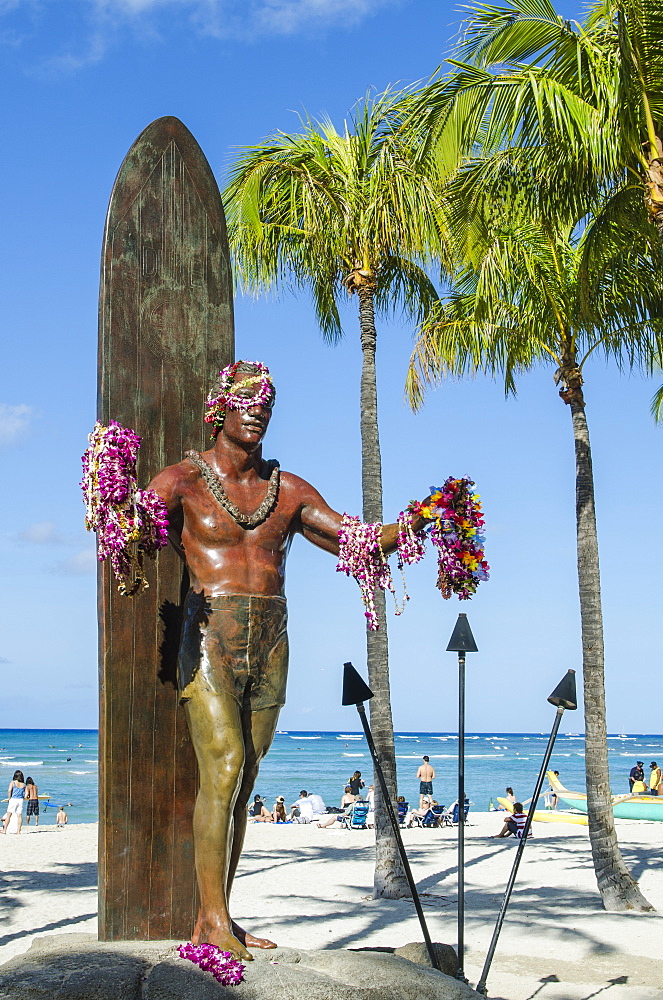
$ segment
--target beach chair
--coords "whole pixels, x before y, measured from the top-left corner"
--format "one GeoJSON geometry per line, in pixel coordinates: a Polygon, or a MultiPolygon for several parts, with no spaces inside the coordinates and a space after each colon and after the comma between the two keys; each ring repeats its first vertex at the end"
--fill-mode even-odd
{"type": "Polygon", "coordinates": [[[432,805],[428,813],[423,819],[422,826],[427,827],[441,827],[443,824],[443,816],[445,812],[445,805],[432,805]]]}
{"type": "MultiPolygon", "coordinates": [[[[458,803],[456,802],[452,807],[444,812],[442,818],[442,825],[447,826],[453,826],[458,825],[459,819],[459,812],[458,803]]],[[[464,809],[464,820],[466,823],[470,805],[469,801],[466,798],[464,809]]]]}
{"type": "Polygon", "coordinates": [[[357,800],[353,805],[351,812],[340,820],[346,829],[367,829],[367,819],[370,803],[365,800],[357,800]]]}
{"type": "Polygon", "coordinates": [[[406,817],[409,807],[409,802],[397,802],[398,816],[399,827],[404,827],[406,817]]]}

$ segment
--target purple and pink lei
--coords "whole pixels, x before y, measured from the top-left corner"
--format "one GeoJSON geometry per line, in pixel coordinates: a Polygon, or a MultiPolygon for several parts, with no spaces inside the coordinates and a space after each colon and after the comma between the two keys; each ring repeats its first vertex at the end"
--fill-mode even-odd
{"type": "MultiPolygon", "coordinates": [[[[99,561],[110,559],[122,595],[131,596],[147,585],[143,563],[144,555],[153,558],[168,542],[168,513],[162,500],[154,491],[137,489],[136,462],[141,439],[133,430],[112,420],[107,427],[97,422],[89,438],[90,445],[83,456],[83,479],[81,484],[86,508],[86,527],[97,532],[99,561]]],[[[446,600],[454,593],[462,600],[471,599],[480,582],[488,579],[489,566],[484,557],[484,521],[479,496],[471,490],[475,483],[468,478],[449,477],[441,488],[431,488],[431,494],[424,504],[414,501],[398,517],[397,558],[401,575],[405,565],[418,563],[425,554],[425,539],[427,532],[438,552],[438,587],[446,600]],[[415,517],[429,523],[415,531],[412,524],[415,517]]],[[[396,613],[401,614],[409,597],[404,587],[402,604],[398,605],[390,567],[381,545],[382,523],[364,524],[359,518],[344,514],[339,532],[339,554],[337,570],[355,578],[360,588],[369,628],[377,631],[379,624],[374,598],[377,588],[390,590],[396,603],[396,613]]]]}

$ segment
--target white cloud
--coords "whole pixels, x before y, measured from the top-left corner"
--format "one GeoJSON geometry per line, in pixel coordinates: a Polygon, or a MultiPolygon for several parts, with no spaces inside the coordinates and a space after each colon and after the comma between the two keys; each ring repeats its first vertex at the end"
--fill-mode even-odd
{"type": "Polygon", "coordinates": [[[160,9],[177,8],[190,12],[194,22],[204,26],[214,24],[220,29],[226,24],[229,34],[235,34],[240,26],[257,28],[270,33],[284,34],[305,29],[313,23],[329,23],[336,22],[346,27],[351,26],[393,0],[93,0],[93,6],[98,16],[114,20],[121,19],[135,19],[160,9]]]}
{"type": "Polygon", "coordinates": [[[49,544],[69,544],[68,539],[60,533],[55,523],[51,521],[44,521],[31,524],[25,529],[19,533],[18,537],[20,541],[38,545],[49,544]]]}
{"type": "Polygon", "coordinates": [[[166,35],[170,27],[162,13],[182,12],[194,32],[221,39],[253,40],[258,37],[304,34],[330,27],[351,28],[384,7],[405,0],[88,0],[88,17],[89,33],[78,51],[71,51],[54,55],[41,66],[41,73],[70,73],[99,62],[114,43],[122,30],[129,29],[144,40],[157,41],[166,35]]]}
{"type": "Polygon", "coordinates": [[[97,561],[95,549],[90,547],[86,547],[68,558],[56,564],[54,568],[54,572],[60,575],[88,575],[96,572],[97,561]]]}
{"type": "Polygon", "coordinates": [[[373,13],[380,7],[385,6],[385,0],[262,0],[254,4],[253,17],[255,27],[263,34],[292,34],[314,27],[335,23],[347,28],[355,25],[373,13]]]}
{"type": "Polygon", "coordinates": [[[6,403],[0,403],[0,444],[9,444],[15,441],[27,430],[34,409],[26,404],[11,405],[6,403]]]}

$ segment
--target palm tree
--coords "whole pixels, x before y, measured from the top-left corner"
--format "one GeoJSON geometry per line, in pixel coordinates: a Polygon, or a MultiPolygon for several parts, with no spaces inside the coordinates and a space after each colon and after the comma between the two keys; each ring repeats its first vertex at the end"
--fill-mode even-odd
{"type": "MultiPolygon", "coordinates": [[[[418,171],[414,151],[393,128],[402,94],[390,92],[373,99],[368,97],[357,106],[350,122],[340,133],[329,120],[303,119],[300,133],[276,132],[258,145],[244,149],[232,168],[231,181],[223,196],[239,279],[251,290],[264,290],[282,281],[310,290],[321,332],[332,343],[342,335],[339,307],[340,298],[357,295],[362,356],[360,407],[363,518],[367,522],[382,522],[382,478],[377,406],[375,313],[390,313],[399,303],[415,323],[421,320],[437,296],[425,269],[428,247],[440,241],[441,205],[434,185],[418,171]]],[[[389,686],[388,653],[384,593],[375,595],[380,625],[378,632],[367,631],[368,682],[375,695],[370,704],[372,728],[393,798],[396,794],[396,768],[389,686]]],[[[379,797],[376,780],[376,844],[375,895],[393,898],[409,894],[393,836],[379,797]]]]}
{"type": "Polygon", "coordinates": [[[660,251],[649,253],[646,245],[632,247],[628,255],[617,259],[589,282],[582,270],[585,237],[574,241],[571,227],[555,231],[524,214],[498,221],[469,222],[456,255],[469,261],[456,277],[450,296],[436,306],[424,325],[412,359],[408,386],[413,405],[419,405],[426,383],[449,373],[460,374],[478,371],[504,375],[506,392],[515,392],[516,376],[541,363],[555,364],[560,397],[570,408],[576,459],[577,560],[581,613],[586,736],[586,769],[590,840],[599,890],[606,909],[652,909],[628,871],[619,851],[611,806],[605,708],[603,631],[592,461],[583,387],[586,361],[596,350],[624,365],[649,364],[663,342],[663,288],[660,251]]]}
{"type": "MultiPolygon", "coordinates": [[[[449,76],[438,76],[420,92],[416,112],[417,126],[425,131],[427,150],[442,140],[443,160],[451,149],[472,150],[478,143],[483,153],[501,154],[487,166],[495,181],[495,169],[508,161],[511,184],[523,195],[526,174],[537,175],[537,197],[554,217],[586,214],[597,197],[601,204],[593,219],[594,230],[612,226],[629,214],[643,229],[650,218],[663,241],[663,60],[661,53],[663,10],[651,0],[606,0],[593,4],[583,22],[565,20],[547,0],[507,0],[499,6],[470,5],[461,40],[448,62],[454,69],[449,76]]],[[[502,169],[501,183],[510,183],[502,169]]]]}
{"type": "MultiPolygon", "coordinates": [[[[579,293],[590,291],[590,273],[612,276],[613,305],[623,301],[621,282],[628,289],[632,275],[623,273],[623,261],[631,258],[643,281],[650,276],[654,282],[646,298],[655,314],[660,290],[650,262],[662,260],[651,244],[663,239],[663,61],[660,57],[663,15],[650,0],[606,0],[593,5],[582,23],[561,18],[548,0],[507,0],[499,6],[472,5],[447,76],[436,76],[415,98],[410,127],[422,138],[419,154],[439,172],[442,166],[469,157],[455,188],[464,198],[460,214],[470,207],[493,219],[516,208],[520,218],[558,233],[587,230],[578,251],[576,279],[579,293]]],[[[598,570],[598,552],[592,556],[585,543],[594,534],[589,439],[585,429],[582,364],[561,342],[555,352],[564,397],[572,413],[577,453],[578,549],[583,639],[589,823],[597,879],[605,908],[640,908],[644,900],[625,871],[618,848],[606,782],[605,703],[603,680],[603,646],[597,576],[592,589],[591,559],[598,570]]],[[[641,358],[650,364],[651,337],[634,341],[636,326],[621,348],[606,338],[598,348],[612,351],[625,365],[641,358]]],[[[425,337],[419,346],[425,370],[428,346],[425,337]]],[[[602,337],[602,317],[596,312],[595,335],[602,337]]],[[[410,388],[416,396],[418,389],[415,378],[410,388]]],[[[467,281],[471,267],[458,277],[467,281]]],[[[503,358],[507,379],[511,369],[503,358]]]]}

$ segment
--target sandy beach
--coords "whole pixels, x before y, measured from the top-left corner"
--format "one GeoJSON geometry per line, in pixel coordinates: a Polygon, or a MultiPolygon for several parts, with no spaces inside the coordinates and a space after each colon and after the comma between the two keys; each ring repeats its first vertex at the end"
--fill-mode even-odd
{"type": "MultiPolygon", "coordinates": [[[[616,821],[624,856],[657,914],[609,914],[602,910],[595,883],[586,828],[562,824],[536,824],[534,839],[528,844],[488,984],[490,997],[514,1000],[587,1000],[598,993],[607,1000],[653,1000],[663,998],[660,947],[663,936],[663,848],[659,823],[616,821]]],[[[312,826],[279,826],[250,824],[233,899],[233,915],[250,930],[270,937],[281,945],[308,949],[398,946],[422,938],[411,901],[372,900],[373,833],[369,831],[322,830],[312,826]]],[[[27,950],[35,936],[71,932],[96,933],[96,824],[72,824],[65,828],[25,828],[21,836],[0,837],[0,963],[27,950]]],[[[471,813],[466,842],[466,971],[472,985],[477,982],[514,854],[513,841],[490,839],[500,826],[499,814],[471,813]]],[[[434,940],[456,944],[455,830],[404,830],[404,838],[434,940]]]]}

